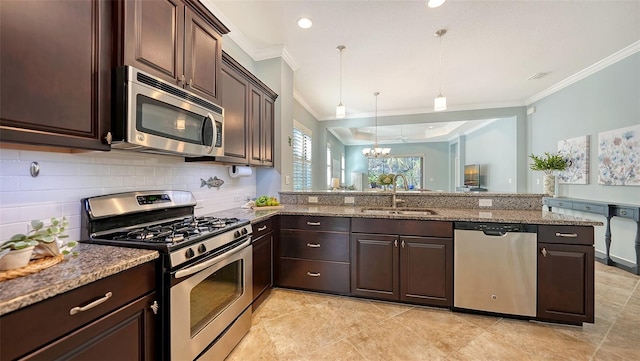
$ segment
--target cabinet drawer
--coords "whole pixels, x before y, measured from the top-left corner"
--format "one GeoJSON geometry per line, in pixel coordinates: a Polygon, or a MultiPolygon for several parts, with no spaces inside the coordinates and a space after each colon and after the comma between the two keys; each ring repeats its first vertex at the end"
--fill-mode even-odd
{"type": "Polygon", "coordinates": [[[349,263],[303,260],[283,258],[280,261],[280,286],[306,289],[339,293],[345,294],[349,292],[350,284],[349,263]]]}
{"type": "Polygon", "coordinates": [[[12,332],[0,332],[0,344],[2,348],[0,359],[4,360],[16,358],[80,327],[114,310],[155,289],[155,262],[150,262],[100,280],[8,314],[3,316],[0,320],[3,330],[12,330],[12,332]],[[75,307],[82,307],[101,299],[110,292],[112,296],[104,302],[84,311],[71,315],[69,311],[75,307]]]}
{"type": "Polygon", "coordinates": [[[540,225],[538,228],[538,242],[562,244],[573,244],[594,245],[594,231],[592,226],[558,226],[540,225]]]}
{"type": "Polygon", "coordinates": [[[252,225],[252,230],[253,232],[252,237],[254,240],[262,236],[263,235],[273,231],[273,220],[274,219],[270,218],[269,219],[256,223],[252,225]]]}
{"type": "Polygon", "coordinates": [[[320,231],[333,231],[348,232],[350,222],[349,218],[343,218],[319,216],[286,216],[281,216],[281,224],[283,229],[294,229],[320,231]]]}
{"type": "Polygon", "coordinates": [[[639,214],[639,210],[638,208],[624,207],[615,207],[613,210],[613,215],[630,219],[638,220],[640,218],[638,212],[639,214]]]}
{"type": "Polygon", "coordinates": [[[453,238],[453,223],[445,221],[411,220],[378,219],[364,218],[354,218],[352,221],[352,232],[356,233],[368,233],[398,235],[417,236],[453,238]]]}
{"type": "Polygon", "coordinates": [[[597,205],[585,203],[573,203],[572,209],[587,212],[601,214],[606,214],[605,209],[608,207],[604,205],[597,205]]]}
{"type": "Polygon", "coordinates": [[[555,199],[549,198],[544,198],[544,204],[550,207],[567,208],[571,208],[573,203],[569,201],[555,199]]]}
{"type": "Polygon", "coordinates": [[[292,230],[281,230],[280,251],[280,255],[283,257],[345,262],[349,262],[349,237],[348,233],[329,232],[319,232],[292,230]]]}

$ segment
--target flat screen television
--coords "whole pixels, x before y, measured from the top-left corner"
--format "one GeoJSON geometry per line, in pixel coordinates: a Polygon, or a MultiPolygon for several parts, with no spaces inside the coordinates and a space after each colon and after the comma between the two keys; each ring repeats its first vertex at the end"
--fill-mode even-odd
{"type": "Polygon", "coordinates": [[[464,185],[469,187],[478,188],[480,187],[480,164],[471,164],[469,165],[465,165],[464,170],[464,185]]]}

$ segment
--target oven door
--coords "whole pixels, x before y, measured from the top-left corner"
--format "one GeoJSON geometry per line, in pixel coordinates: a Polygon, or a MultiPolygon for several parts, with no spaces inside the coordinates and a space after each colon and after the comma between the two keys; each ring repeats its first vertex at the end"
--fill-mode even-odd
{"type": "Polygon", "coordinates": [[[251,239],[247,238],[244,242],[220,255],[214,255],[198,263],[172,273],[172,285],[170,289],[170,352],[172,360],[193,360],[202,352],[231,324],[252,304],[252,256],[251,239]]]}

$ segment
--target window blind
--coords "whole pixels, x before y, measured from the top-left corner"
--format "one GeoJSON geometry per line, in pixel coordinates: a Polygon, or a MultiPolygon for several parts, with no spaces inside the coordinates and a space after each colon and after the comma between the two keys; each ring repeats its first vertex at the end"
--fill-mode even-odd
{"type": "Polygon", "coordinates": [[[292,143],[293,153],[293,191],[311,190],[311,176],[312,154],[312,138],[302,130],[294,127],[293,132],[293,139],[292,143]]]}

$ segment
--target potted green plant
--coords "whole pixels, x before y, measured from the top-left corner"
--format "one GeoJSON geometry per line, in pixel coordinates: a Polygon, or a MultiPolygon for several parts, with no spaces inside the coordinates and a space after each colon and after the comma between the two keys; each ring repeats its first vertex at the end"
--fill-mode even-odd
{"type": "Polygon", "coordinates": [[[25,240],[15,241],[10,240],[3,243],[0,247],[0,270],[8,270],[22,267],[27,265],[32,257],[33,251],[38,242],[33,240],[23,241],[25,240]]]}
{"type": "Polygon", "coordinates": [[[8,269],[17,268],[27,265],[30,259],[35,259],[62,254],[66,255],[71,253],[78,254],[72,250],[78,243],[74,241],[62,241],[69,236],[63,233],[68,225],[66,218],[62,217],[61,219],[51,218],[48,226],[39,220],[35,220],[30,223],[31,229],[27,234],[16,234],[7,241],[0,245],[0,250],[5,249],[11,249],[0,260],[7,265],[14,255],[13,251],[22,250],[22,257],[18,263],[11,262],[11,268],[5,268],[8,269]],[[29,254],[28,250],[32,251],[29,254]],[[9,257],[7,261],[6,257],[9,257]]]}
{"type": "Polygon", "coordinates": [[[545,174],[543,184],[544,193],[551,196],[555,196],[555,176],[554,172],[565,170],[567,166],[566,160],[559,154],[551,154],[545,151],[544,156],[537,156],[532,153],[529,157],[534,162],[530,164],[530,169],[537,171],[543,171],[545,174]]]}

